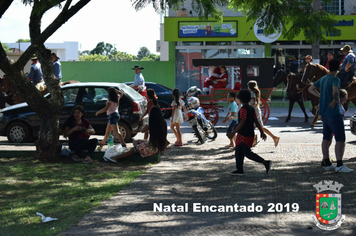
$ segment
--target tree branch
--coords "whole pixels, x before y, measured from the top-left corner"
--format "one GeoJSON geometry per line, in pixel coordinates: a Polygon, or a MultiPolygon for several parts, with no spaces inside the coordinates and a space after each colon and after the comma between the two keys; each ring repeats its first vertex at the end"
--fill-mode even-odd
{"type": "Polygon", "coordinates": [[[1,0],[0,3],[0,19],[2,16],[7,10],[11,4],[12,4],[13,0],[1,0]]]}
{"type": "Polygon", "coordinates": [[[87,4],[92,0],[80,0],[79,2],[66,11],[62,11],[57,17],[41,34],[38,41],[39,43],[43,43],[55,32],[73,16],[87,4]]]}

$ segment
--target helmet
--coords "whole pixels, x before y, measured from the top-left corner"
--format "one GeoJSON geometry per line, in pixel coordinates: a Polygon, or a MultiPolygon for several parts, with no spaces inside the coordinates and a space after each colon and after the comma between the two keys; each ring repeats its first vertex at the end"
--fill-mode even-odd
{"type": "Polygon", "coordinates": [[[196,87],[198,86],[193,86],[189,88],[186,93],[188,97],[189,97],[193,96],[196,97],[201,94],[201,90],[198,88],[196,87]]]}
{"type": "Polygon", "coordinates": [[[194,97],[190,97],[189,99],[188,97],[188,106],[192,108],[198,108],[200,106],[200,102],[198,98],[194,97]]]}

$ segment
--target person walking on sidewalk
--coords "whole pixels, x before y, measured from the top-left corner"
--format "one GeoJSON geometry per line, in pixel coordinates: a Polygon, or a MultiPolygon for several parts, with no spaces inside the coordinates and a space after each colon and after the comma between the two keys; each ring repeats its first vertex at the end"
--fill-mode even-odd
{"type": "MultiPolygon", "coordinates": [[[[222,123],[224,124],[228,121],[231,120],[231,122],[227,130],[226,136],[227,135],[228,137],[228,135],[235,127],[238,121],[238,115],[237,117],[238,110],[238,106],[235,100],[236,100],[236,93],[232,92],[228,94],[227,99],[229,103],[229,110],[225,118],[222,123]]],[[[233,150],[235,149],[234,138],[233,136],[233,138],[229,138],[230,142],[230,144],[224,147],[231,148],[232,151],[233,150]]]]}
{"type": "MultiPolygon", "coordinates": [[[[261,93],[255,80],[250,80],[247,85],[248,85],[248,89],[251,93],[251,98],[250,105],[254,108],[256,113],[257,119],[262,128],[264,132],[265,133],[270,136],[273,140],[275,145],[275,147],[277,147],[279,142],[280,137],[275,136],[273,133],[263,126],[262,117],[261,113],[260,106],[261,93]]],[[[257,143],[257,137],[256,135],[254,142],[254,147],[257,143]]]]}
{"type": "Polygon", "coordinates": [[[343,117],[341,113],[339,104],[340,102],[339,97],[340,79],[336,77],[337,71],[339,66],[339,62],[335,59],[334,59],[329,62],[330,73],[321,78],[308,88],[308,91],[315,96],[320,97],[319,114],[321,115],[323,124],[323,135],[322,148],[323,160],[325,164],[325,170],[329,171],[332,170],[336,172],[351,172],[354,170],[345,166],[342,161],[344,153],[345,147],[345,134],[343,117]],[[336,142],[335,149],[335,153],[337,161],[337,166],[332,165],[330,161],[329,150],[330,145],[332,140],[333,133],[334,133],[336,142]],[[320,94],[315,90],[320,87],[320,94]]]}
{"type": "Polygon", "coordinates": [[[261,134],[261,138],[266,141],[266,136],[260,124],[257,119],[255,111],[253,107],[249,105],[251,98],[251,93],[247,90],[241,90],[239,94],[239,98],[243,105],[240,110],[238,114],[238,124],[232,132],[227,136],[232,139],[237,132],[235,143],[236,145],[235,150],[236,170],[229,173],[232,175],[244,175],[243,166],[244,158],[245,156],[250,159],[264,165],[266,169],[266,174],[268,173],[271,167],[272,163],[271,161],[267,161],[258,155],[252,152],[251,149],[254,139],[254,124],[257,126],[261,134]]]}
{"type": "Polygon", "coordinates": [[[180,124],[184,122],[182,114],[182,108],[184,111],[186,120],[188,119],[187,116],[187,112],[184,101],[180,98],[180,92],[177,88],[175,89],[174,89],[172,93],[173,95],[173,99],[174,99],[171,105],[172,106],[172,110],[171,125],[170,127],[175,136],[176,136],[177,140],[175,143],[175,146],[183,146],[182,135],[180,128],[180,124]]]}

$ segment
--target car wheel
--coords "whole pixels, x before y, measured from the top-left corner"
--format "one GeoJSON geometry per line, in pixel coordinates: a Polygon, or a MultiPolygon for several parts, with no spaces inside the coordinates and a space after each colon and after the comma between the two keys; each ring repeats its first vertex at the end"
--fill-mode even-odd
{"type": "MultiPolygon", "coordinates": [[[[163,118],[167,119],[171,117],[171,114],[172,110],[161,110],[162,116],[163,118]]],[[[159,103],[159,105],[161,109],[164,108],[169,108],[169,106],[165,103],[161,103],[163,102],[159,103]]]]}
{"type": "Polygon", "coordinates": [[[119,132],[123,137],[125,142],[130,142],[130,141],[132,137],[131,133],[131,129],[126,124],[122,122],[119,122],[118,125],[119,132]]]}
{"type": "Polygon", "coordinates": [[[25,143],[30,141],[32,137],[30,127],[26,124],[22,122],[14,122],[16,123],[12,123],[7,130],[7,137],[10,142],[15,143],[25,143]]]}

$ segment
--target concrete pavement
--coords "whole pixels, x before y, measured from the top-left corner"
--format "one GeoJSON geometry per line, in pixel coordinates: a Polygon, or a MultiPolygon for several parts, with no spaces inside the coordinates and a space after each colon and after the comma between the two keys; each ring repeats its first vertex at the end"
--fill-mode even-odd
{"type": "MultiPolygon", "coordinates": [[[[322,138],[322,130],[320,122],[312,129],[299,118],[292,119],[290,123],[284,124],[284,117],[277,120],[269,120],[266,127],[276,135],[281,137],[279,146],[275,148],[270,138],[265,142],[261,142],[252,150],[267,160],[273,160],[272,171],[266,175],[263,165],[245,159],[245,176],[230,176],[229,172],[235,170],[235,162],[232,150],[223,147],[228,141],[224,134],[226,128],[219,128],[219,135],[216,141],[197,145],[189,127],[183,129],[184,147],[173,147],[167,150],[160,163],[153,165],[126,188],[121,190],[117,195],[106,201],[100,207],[84,217],[78,224],[61,235],[71,235],[304,235],[356,235],[356,197],[355,173],[337,173],[324,171],[320,165],[321,155],[320,143],[322,138]],[[312,186],[322,180],[333,180],[343,184],[342,193],[342,214],[346,214],[346,219],[339,229],[330,232],[317,228],[311,217],[315,214],[315,190],[312,186]],[[253,208],[255,212],[212,212],[215,208],[225,209],[236,204],[239,206],[238,211],[243,206],[253,208]],[[210,212],[193,212],[193,207],[205,205],[210,212]],[[272,207],[278,205],[278,210],[272,207]],[[180,209],[185,212],[175,212],[180,209]]],[[[344,162],[348,167],[356,169],[355,158],[356,149],[355,138],[346,127],[347,141],[344,162]]],[[[171,131],[167,137],[173,143],[175,139],[171,131]]],[[[277,116],[278,110],[271,111],[271,117],[277,116]]],[[[331,158],[335,160],[332,144],[331,158]]]]}

